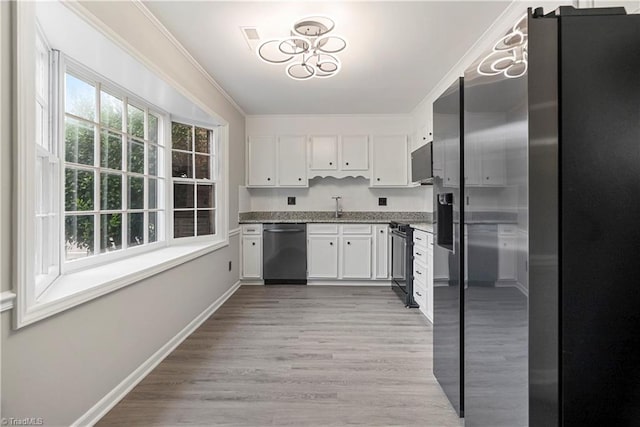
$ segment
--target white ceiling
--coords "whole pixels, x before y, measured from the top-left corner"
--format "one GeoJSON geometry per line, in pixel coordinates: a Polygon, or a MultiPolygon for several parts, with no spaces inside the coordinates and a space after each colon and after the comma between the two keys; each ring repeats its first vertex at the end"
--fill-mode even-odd
{"type": "Polygon", "coordinates": [[[206,70],[248,114],[396,114],[409,113],[464,54],[508,5],[511,1],[388,1],[296,2],[195,1],[148,1],[144,3],[206,70]],[[295,81],[285,75],[285,65],[264,64],[249,48],[240,30],[240,26],[256,26],[262,40],[288,36],[292,23],[303,17],[318,14],[330,16],[336,23],[335,33],[347,39],[349,47],[338,55],[342,63],[342,70],[333,78],[295,81]]]}

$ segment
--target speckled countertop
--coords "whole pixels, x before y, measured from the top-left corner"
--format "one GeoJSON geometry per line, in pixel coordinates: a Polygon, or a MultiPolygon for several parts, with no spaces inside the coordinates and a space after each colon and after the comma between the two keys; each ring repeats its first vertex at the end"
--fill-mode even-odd
{"type": "Polygon", "coordinates": [[[430,222],[426,222],[414,223],[416,222],[408,224],[414,229],[424,231],[429,233],[433,233],[433,224],[430,222]]]}
{"type": "Polygon", "coordinates": [[[392,221],[407,223],[431,223],[432,219],[432,213],[422,212],[384,212],[362,211],[357,212],[353,211],[343,212],[340,218],[335,218],[335,213],[332,211],[276,211],[272,212],[248,212],[239,214],[239,224],[262,223],[388,223],[392,221]]]}

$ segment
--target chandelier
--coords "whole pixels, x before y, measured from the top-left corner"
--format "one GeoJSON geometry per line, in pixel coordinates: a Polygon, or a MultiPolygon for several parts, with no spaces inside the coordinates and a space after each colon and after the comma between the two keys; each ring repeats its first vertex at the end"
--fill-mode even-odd
{"type": "Polygon", "coordinates": [[[329,34],[336,26],[330,18],[322,16],[311,16],[299,20],[293,24],[290,37],[269,40],[261,44],[257,50],[258,57],[269,64],[287,64],[285,71],[288,76],[296,80],[306,80],[314,77],[319,78],[328,78],[337,74],[341,68],[341,63],[335,55],[346,48],[346,41],[341,37],[329,34]]]}
{"type": "Polygon", "coordinates": [[[527,72],[528,64],[528,47],[527,16],[525,15],[513,26],[511,30],[494,45],[492,52],[485,57],[480,63],[477,68],[477,72],[482,75],[489,76],[493,76],[501,74],[508,78],[519,78],[527,72]]]}

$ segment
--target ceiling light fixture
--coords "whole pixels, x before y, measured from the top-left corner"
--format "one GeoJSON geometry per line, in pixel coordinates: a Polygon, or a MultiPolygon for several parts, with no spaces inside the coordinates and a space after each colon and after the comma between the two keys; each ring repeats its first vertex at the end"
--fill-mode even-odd
{"type": "Polygon", "coordinates": [[[294,23],[289,37],[278,39],[269,40],[261,44],[257,50],[258,57],[269,64],[287,64],[285,71],[288,76],[296,80],[306,80],[314,77],[321,78],[328,78],[337,74],[341,68],[340,60],[334,55],[344,50],[347,44],[345,39],[339,36],[328,34],[335,28],[335,23],[330,18],[322,16],[312,16],[301,19],[294,23]]]}
{"type": "Polygon", "coordinates": [[[520,77],[526,73],[528,68],[528,47],[527,16],[525,15],[513,26],[511,30],[494,45],[492,52],[481,61],[477,68],[478,73],[485,76],[493,76],[501,74],[508,78],[516,78],[520,77]]]}

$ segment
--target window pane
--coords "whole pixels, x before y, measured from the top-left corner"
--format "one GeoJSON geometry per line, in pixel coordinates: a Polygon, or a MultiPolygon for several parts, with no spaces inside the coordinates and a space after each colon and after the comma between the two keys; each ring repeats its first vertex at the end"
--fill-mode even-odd
{"type": "Polygon", "coordinates": [[[144,138],[144,111],[138,108],[128,104],[128,133],[133,136],[144,138]]]}
{"type": "Polygon", "coordinates": [[[129,139],[128,162],[128,171],[137,173],[144,174],[144,143],[129,139]]]}
{"type": "Polygon", "coordinates": [[[194,184],[184,184],[174,183],[174,209],[190,208],[194,208],[194,184]]]}
{"type": "Polygon", "coordinates": [[[203,153],[210,153],[210,144],[212,131],[205,129],[195,127],[195,151],[203,153]]]}
{"type": "Polygon", "coordinates": [[[148,240],[150,243],[158,241],[159,221],[159,212],[148,212],[148,240]]]}
{"type": "Polygon", "coordinates": [[[149,169],[148,173],[149,175],[158,176],[158,152],[159,150],[157,146],[148,144],[148,165],[149,169]]]}
{"type": "Polygon", "coordinates": [[[36,123],[35,122],[36,132],[35,139],[37,144],[47,149],[49,148],[48,143],[43,126],[43,123],[46,123],[45,116],[45,111],[42,105],[38,102],[36,102],[36,111],[35,115],[36,123]]]}
{"type": "Polygon", "coordinates": [[[193,178],[192,168],[193,155],[188,153],[184,153],[173,151],[172,154],[172,177],[193,178]]]}
{"type": "Polygon", "coordinates": [[[95,121],[96,101],[95,87],[92,85],[69,74],[66,74],[65,85],[65,112],[93,121],[95,121]]]}
{"type": "Polygon", "coordinates": [[[65,158],[67,162],[80,163],[78,164],[94,165],[94,126],[71,118],[65,118],[65,158]]]}
{"type": "Polygon", "coordinates": [[[158,194],[159,190],[158,185],[158,180],[149,178],[148,181],[148,209],[156,209],[158,206],[158,194]]]}
{"type": "Polygon", "coordinates": [[[156,143],[158,143],[158,136],[159,122],[158,117],[152,114],[148,114],[149,126],[149,134],[148,138],[151,142],[156,143]]]}
{"type": "Polygon", "coordinates": [[[101,123],[103,126],[122,131],[122,108],[123,110],[122,100],[103,91],[101,91],[100,117],[101,123]]]}
{"type": "Polygon", "coordinates": [[[102,130],[100,137],[101,143],[101,156],[100,167],[107,168],[118,170],[122,170],[122,139],[121,135],[106,130],[102,130]]]}
{"type": "Polygon", "coordinates": [[[206,155],[201,155],[195,154],[196,168],[196,178],[201,179],[211,179],[210,162],[210,156],[206,155]]]}
{"type": "Polygon", "coordinates": [[[101,206],[101,210],[118,210],[122,209],[122,176],[114,174],[101,173],[101,190],[100,188],[101,206]]]}
{"type": "Polygon", "coordinates": [[[131,177],[131,175],[128,179],[129,191],[128,209],[144,209],[144,178],[140,177],[131,177]]]}
{"type": "Polygon", "coordinates": [[[172,125],[172,148],[184,150],[188,151],[192,151],[192,126],[182,124],[173,122],[172,125]]]}
{"type": "Polygon", "coordinates": [[[174,238],[187,237],[194,236],[194,211],[174,211],[174,238]]]}
{"type": "Polygon", "coordinates": [[[122,248],[122,214],[102,214],[100,217],[100,244],[101,252],[108,252],[118,250],[122,248]]]}
{"type": "Polygon", "coordinates": [[[93,171],[87,171],[70,168],[66,168],[65,173],[65,211],[85,211],[94,209],[94,175],[93,171]]]}
{"type": "Polygon", "coordinates": [[[211,208],[215,207],[214,190],[214,185],[197,185],[197,204],[198,208],[211,208]]]}
{"type": "Polygon", "coordinates": [[[128,226],[129,246],[136,246],[144,244],[144,213],[128,213],[128,226]]]}
{"type": "Polygon", "coordinates": [[[65,217],[65,257],[67,261],[90,256],[93,254],[94,246],[94,215],[71,215],[65,217]]]}
{"type": "Polygon", "coordinates": [[[209,235],[215,233],[215,210],[197,210],[197,233],[200,237],[200,235],[209,235]]]}

